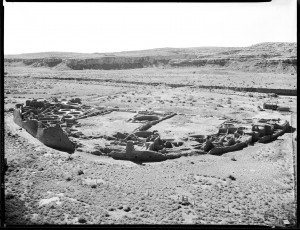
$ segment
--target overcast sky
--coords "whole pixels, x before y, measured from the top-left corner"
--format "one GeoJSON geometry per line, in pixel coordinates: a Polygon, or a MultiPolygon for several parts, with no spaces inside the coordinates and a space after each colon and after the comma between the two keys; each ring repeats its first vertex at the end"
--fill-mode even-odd
{"type": "Polygon", "coordinates": [[[56,51],[92,53],[97,52],[113,52],[168,47],[230,46],[247,46],[262,42],[296,42],[296,0],[272,0],[272,2],[262,3],[8,3],[4,2],[4,54],[12,54],[56,51]]]}

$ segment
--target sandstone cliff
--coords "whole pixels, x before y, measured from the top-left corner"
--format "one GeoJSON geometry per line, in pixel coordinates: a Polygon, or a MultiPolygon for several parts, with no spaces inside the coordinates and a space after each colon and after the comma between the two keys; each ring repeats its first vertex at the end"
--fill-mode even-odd
{"type": "Polygon", "coordinates": [[[261,43],[248,47],[210,47],[188,48],[166,48],[137,51],[131,51],[115,53],[95,53],[91,54],[75,53],[63,53],[55,52],[30,54],[10,55],[5,55],[5,64],[17,63],[21,63],[25,65],[36,67],[65,68],[77,70],[90,69],[102,69],[106,70],[115,69],[127,69],[151,67],[165,66],[170,67],[185,67],[189,66],[200,67],[206,66],[217,67],[223,67],[235,70],[263,72],[290,73],[295,73],[297,70],[297,43],[261,43]]]}

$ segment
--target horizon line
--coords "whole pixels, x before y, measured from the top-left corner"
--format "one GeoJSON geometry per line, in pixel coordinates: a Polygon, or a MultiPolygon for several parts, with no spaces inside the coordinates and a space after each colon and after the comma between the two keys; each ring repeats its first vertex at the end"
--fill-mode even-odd
{"type": "Polygon", "coordinates": [[[242,48],[249,47],[260,44],[271,43],[296,43],[297,45],[297,42],[258,42],[260,43],[255,43],[251,45],[245,46],[211,46],[203,46],[183,47],[164,47],[154,48],[144,49],[130,50],[116,51],[96,52],[84,52],[64,51],[40,51],[36,52],[18,53],[14,53],[4,54],[4,56],[11,55],[18,55],[33,54],[52,53],[65,53],[84,54],[101,54],[116,53],[129,52],[146,51],[162,49],[183,49],[202,48],[242,48]]]}

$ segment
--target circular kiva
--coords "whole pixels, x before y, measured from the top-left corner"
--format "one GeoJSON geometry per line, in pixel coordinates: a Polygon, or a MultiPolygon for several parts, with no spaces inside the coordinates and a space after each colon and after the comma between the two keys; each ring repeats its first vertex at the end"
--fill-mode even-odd
{"type": "Polygon", "coordinates": [[[58,112],[57,112],[54,114],[63,115],[67,114],[71,111],[68,109],[59,109],[58,112]]]}

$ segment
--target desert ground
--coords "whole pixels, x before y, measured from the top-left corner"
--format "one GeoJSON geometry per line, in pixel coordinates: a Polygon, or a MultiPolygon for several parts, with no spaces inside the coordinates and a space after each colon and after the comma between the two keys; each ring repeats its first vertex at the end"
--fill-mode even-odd
{"type": "MultiPolygon", "coordinates": [[[[284,226],[283,220],[288,220],[294,227],[296,223],[296,168],[297,142],[295,138],[297,134],[297,98],[293,96],[279,96],[275,98],[267,94],[252,92],[240,92],[223,89],[199,89],[197,85],[277,88],[296,89],[297,75],[286,73],[258,73],[228,70],[224,68],[150,68],[119,70],[69,70],[38,67],[7,65],[4,71],[8,73],[4,79],[5,103],[5,156],[8,162],[8,169],[5,175],[5,212],[7,225],[56,224],[193,224],[284,226]],[[12,111],[16,103],[24,103],[29,99],[48,99],[54,97],[61,99],[82,98],[82,104],[98,107],[127,108],[137,111],[146,110],[169,112],[176,112],[177,115],[154,126],[150,130],[158,130],[162,137],[182,140],[192,134],[204,134],[215,133],[219,124],[226,120],[235,120],[250,119],[254,117],[280,117],[287,120],[296,131],[287,133],[270,143],[256,143],[241,150],[217,156],[207,154],[203,155],[184,156],[175,159],[158,162],[137,164],[131,161],[115,160],[105,155],[99,156],[92,154],[95,150],[109,146],[110,142],[102,138],[79,140],[82,144],[72,155],[47,147],[13,122],[12,111]],[[276,102],[281,105],[290,107],[290,112],[260,111],[256,108],[265,102],[276,102]],[[185,205],[182,201],[182,196],[187,197],[189,204],[185,205]],[[167,84],[183,84],[183,87],[172,87],[167,84]],[[99,79],[104,81],[96,81],[92,79],[99,79]],[[116,79],[124,81],[120,83],[116,79]]],[[[87,135],[111,135],[116,132],[129,132],[136,126],[125,121],[135,114],[127,112],[114,112],[89,118],[81,120],[81,131],[87,135]]]]}

